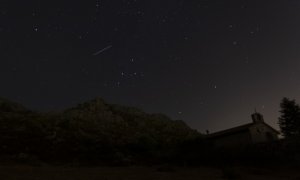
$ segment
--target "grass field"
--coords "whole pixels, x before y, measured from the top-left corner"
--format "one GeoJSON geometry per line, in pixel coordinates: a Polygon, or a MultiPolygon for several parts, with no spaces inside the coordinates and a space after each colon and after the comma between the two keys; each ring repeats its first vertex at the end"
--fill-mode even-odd
{"type": "Polygon", "coordinates": [[[36,167],[20,165],[11,165],[9,166],[0,166],[0,179],[7,180],[182,180],[221,179],[250,179],[248,180],[257,179],[262,180],[269,179],[271,180],[300,179],[300,172],[294,169],[287,168],[283,170],[279,168],[268,169],[239,167],[223,168],[214,168],[202,167],[190,168],[174,167],[170,168],[152,167],[79,167],[49,167],[45,166],[41,167],[36,167]]]}

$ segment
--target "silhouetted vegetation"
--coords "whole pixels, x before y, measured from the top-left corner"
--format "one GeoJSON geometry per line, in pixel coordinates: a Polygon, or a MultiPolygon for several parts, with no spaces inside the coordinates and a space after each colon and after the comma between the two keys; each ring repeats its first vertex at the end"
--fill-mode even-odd
{"type": "Polygon", "coordinates": [[[106,163],[126,164],[144,162],[154,163],[157,161],[167,161],[178,152],[176,150],[178,145],[190,139],[194,139],[201,136],[198,132],[188,127],[183,121],[177,120],[172,120],[166,116],[161,114],[148,114],[138,109],[134,108],[107,104],[101,98],[97,98],[91,101],[81,104],[73,108],[68,109],[62,112],[52,113],[39,113],[30,111],[22,106],[3,99],[0,102],[0,134],[1,147],[0,151],[2,155],[9,155],[19,159],[33,158],[40,159],[44,161],[60,161],[71,162],[106,163]]]}
{"type": "Polygon", "coordinates": [[[280,111],[281,115],[279,119],[279,124],[283,135],[287,138],[299,138],[300,136],[300,108],[299,104],[297,104],[295,100],[291,100],[287,98],[283,98],[280,105],[281,109],[280,111]]]}
{"type": "MultiPolygon", "coordinates": [[[[211,141],[201,134],[187,126],[183,121],[173,120],[162,114],[149,114],[135,108],[109,104],[99,98],[90,101],[60,112],[42,113],[29,110],[21,105],[0,98],[0,161],[13,161],[33,163],[47,162],[52,163],[68,163],[82,165],[127,165],[150,164],[173,164],[185,166],[209,164],[224,167],[226,163],[270,164],[275,163],[298,162],[299,151],[299,144],[285,140],[258,144],[236,149],[216,148],[211,141]]],[[[282,130],[287,138],[300,132],[296,128],[299,108],[292,100],[284,99],[281,105],[282,113],[280,120],[282,130]],[[289,123],[294,123],[292,128],[289,123]]],[[[162,166],[161,171],[172,171],[172,166],[162,166]]],[[[224,176],[231,177],[232,173],[225,169],[224,176]]]]}
{"type": "Polygon", "coordinates": [[[280,108],[281,107],[279,120],[278,122],[282,133],[284,137],[284,140],[282,140],[282,145],[284,150],[286,154],[285,158],[290,161],[295,162],[295,161],[299,163],[300,161],[300,108],[299,104],[297,104],[295,100],[291,100],[287,98],[283,98],[280,104],[280,108]]]}

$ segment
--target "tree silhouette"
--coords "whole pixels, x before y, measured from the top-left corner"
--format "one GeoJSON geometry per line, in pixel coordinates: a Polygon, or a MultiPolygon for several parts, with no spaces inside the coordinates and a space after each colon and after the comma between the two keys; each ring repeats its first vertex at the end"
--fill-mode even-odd
{"type": "Polygon", "coordinates": [[[300,137],[300,107],[296,102],[295,100],[291,100],[285,97],[286,98],[283,98],[280,104],[281,109],[280,112],[281,114],[279,118],[279,125],[282,133],[285,138],[289,138],[300,137]]]}

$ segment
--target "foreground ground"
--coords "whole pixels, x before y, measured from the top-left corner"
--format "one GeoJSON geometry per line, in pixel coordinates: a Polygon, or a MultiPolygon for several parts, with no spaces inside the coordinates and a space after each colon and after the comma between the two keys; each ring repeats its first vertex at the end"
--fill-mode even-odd
{"type": "Polygon", "coordinates": [[[0,179],[11,180],[186,180],[215,179],[247,179],[251,180],[254,179],[263,180],[268,179],[273,180],[300,179],[300,172],[295,168],[257,168],[241,167],[217,168],[199,167],[193,168],[171,167],[83,167],[50,167],[46,166],[40,167],[36,167],[20,165],[7,165],[5,166],[0,166],[0,179]]]}

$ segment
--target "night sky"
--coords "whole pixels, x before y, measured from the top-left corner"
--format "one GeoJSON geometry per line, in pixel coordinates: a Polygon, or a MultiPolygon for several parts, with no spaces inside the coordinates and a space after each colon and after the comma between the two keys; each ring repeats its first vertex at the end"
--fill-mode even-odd
{"type": "Polygon", "coordinates": [[[300,0],[238,0],[234,1],[216,0],[91,0],[80,1],[54,0],[49,1],[33,0],[20,1],[10,0],[0,0],[0,96],[19,102],[30,108],[37,110],[57,110],[72,106],[99,96],[108,102],[137,107],[151,113],[161,112],[175,119],[182,119],[193,128],[203,132],[208,128],[211,132],[243,124],[251,121],[250,115],[255,108],[265,116],[265,121],[276,128],[280,101],[284,96],[300,100],[300,0]]]}

